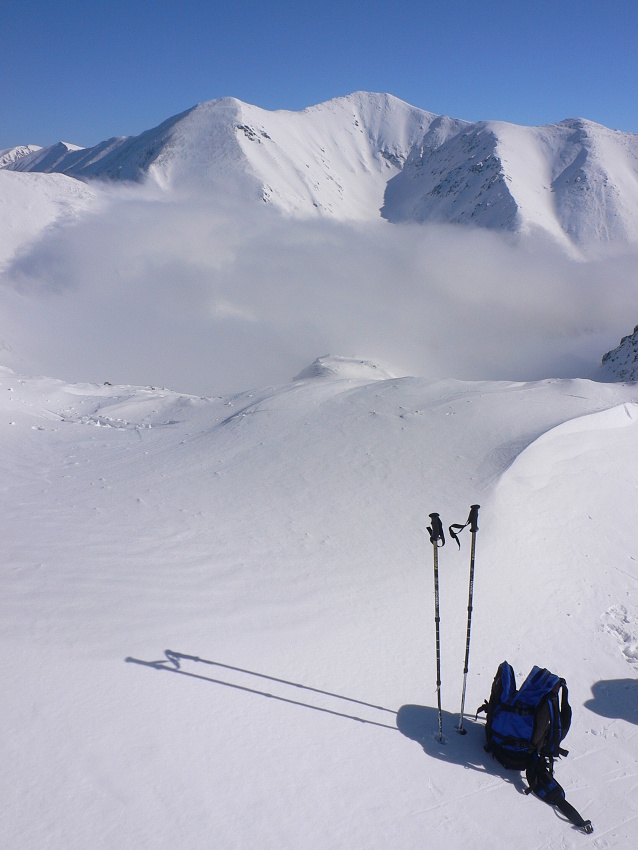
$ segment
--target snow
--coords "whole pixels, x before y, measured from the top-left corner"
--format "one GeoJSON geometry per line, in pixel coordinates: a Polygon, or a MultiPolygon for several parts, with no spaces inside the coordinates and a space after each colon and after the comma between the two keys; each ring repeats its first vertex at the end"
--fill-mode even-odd
{"type": "Polygon", "coordinates": [[[635,332],[605,358],[608,382],[550,376],[578,373],[618,338],[636,301],[635,259],[622,240],[635,240],[635,139],[577,119],[541,129],[462,122],[417,110],[390,96],[359,93],[297,113],[270,113],[229,98],[200,105],[133,139],[110,139],[93,149],[15,149],[0,172],[0,517],[0,647],[4,685],[0,846],[17,850],[188,850],[205,847],[293,850],[495,847],[538,848],[634,848],[638,831],[636,765],[638,758],[638,576],[635,523],[638,482],[638,387],[634,384],[635,332]],[[483,725],[472,718],[503,659],[512,663],[520,683],[535,663],[567,678],[574,717],[557,775],[572,804],[595,825],[591,838],[576,831],[485,752],[483,725]],[[439,511],[445,527],[465,521],[471,504],[480,504],[464,738],[457,733],[466,639],[469,532],[440,550],[443,743],[438,740],[432,550],[426,529],[430,512],[439,511]],[[429,223],[444,210],[446,222],[473,220],[495,229],[519,228],[523,243],[473,228],[429,223]],[[606,240],[620,246],[615,256],[587,261],[606,240]],[[27,170],[54,161],[71,175],[27,170]],[[532,373],[542,380],[486,380],[532,373]]]}
{"type": "Polygon", "coordinates": [[[255,205],[266,203],[289,217],[358,222],[375,220],[460,223],[524,235],[540,231],[577,257],[594,254],[611,246],[636,245],[638,236],[638,136],[612,130],[583,119],[571,119],[542,127],[525,127],[494,121],[471,122],[434,114],[412,106],[387,93],[356,92],[298,112],[265,110],[230,97],[204,102],[135,137],[115,137],[86,150],[62,142],[12,159],[3,166],[16,171],[57,171],[85,180],[152,181],[164,190],[206,190],[211,196],[246,197],[255,205]]]}
{"type": "Polygon", "coordinates": [[[554,178],[553,187],[556,194],[557,211],[561,225],[578,245],[632,241],[638,221],[638,186],[636,136],[623,134],[581,119],[562,122],[557,128],[566,133],[562,154],[568,156],[568,165],[554,178]],[[583,198],[587,198],[588,216],[582,216],[583,198]]]}
{"type": "Polygon", "coordinates": [[[602,361],[603,367],[601,371],[607,380],[615,380],[634,381],[638,379],[638,370],[636,366],[638,359],[638,326],[635,326],[632,334],[624,336],[617,347],[603,355],[602,361]]]}
{"type": "Polygon", "coordinates": [[[20,172],[39,171],[43,172],[65,170],[65,164],[69,154],[73,155],[84,150],[81,147],[61,141],[52,146],[32,150],[24,155],[13,159],[10,164],[10,169],[20,172]]]}
{"type": "Polygon", "coordinates": [[[294,380],[303,380],[307,378],[327,377],[332,378],[340,378],[352,381],[368,382],[372,380],[384,380],[395,376],[375,362],[367,360],[361,360],[335,355],[325,355],[316,359],[312,364],[297,375],[294,380]]]}
{"type": "Polygon", "coordinates": [[[51,225],[56,222],[61,223],[75,220],[85,211],[89,209],[95,200],[95,192],[77,180],[58,174],[20,174],[0,169],[0,271],[24,247],[33,243],[51,225]]]}
{"type": "Polygon", "coordinates": [[[292,383],[221,398],[189,396],[158,388],[65,383],[3,371],[0,381],[3,543],[0,628],[5,686],[2,845],[7,847],[76,848],[305,847],[413,847],[492,848],[497,822],[503,847],[634,847],[636,831],[636,654],[638,622],[634,525],[637,478],[638,398],[635,385],[549,380],[529,384],[377,377],[374,365],[333,357],[292,383]],[[591,840],[576,832],[546,805],[521,793],[523,782],[484,753],[482,727],[470,715],[488,694],[497,665],[506,657],[522,677],[537,663],[567,678],[575,717],[557,773],[570,801],[595,824],[591,840]],[[474,502],[480,505],[465,738],[456,735],[465,641],[469,537],[440,551],[443,722],[446,743],[437,742],[432,559],[426,528],[430,511],[439,511],[445,525],[463,521],[474,502]]]}
{"type": "Polygon", "coordinates": [[[0,150],[0,169],[14,162],[18,159],[41,149],[39,146],[31,145],[22,145],[11,148],[0,150]]]}

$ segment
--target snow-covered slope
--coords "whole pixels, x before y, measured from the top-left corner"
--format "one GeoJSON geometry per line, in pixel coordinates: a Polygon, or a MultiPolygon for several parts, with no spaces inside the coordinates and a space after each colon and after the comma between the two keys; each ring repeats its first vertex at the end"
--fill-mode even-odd
{"type": "Polygon", "coordinates": [[[96,202],[96,194],[92,188],[63,174],[22,174],[2,169],[0,173],[0,271],[21,248],[31,244],[38,239],[46,228],[55,222],[67,222],[76,220],[96,202]]]}
{"type": "Polygon", "coordinates": [[[34,148],[20,156],[12,158],[6,165],[12,170],[20,172],[56,172],[65,173],[65,165],[69,156],[85,150],[81,147],[65,142],[60,142],[55,145],[43,148],[34,148]]]}
{"type": "Polygon", "coordinates": [[[0,150],[0,168],[3,168],[8,165],[13,163],[18,159],[35,152],[41,149],[40,146],[30,145],[22,145],[7,149],[0,150]]]}
{"type": "Polygon", "coordinates": [[[203,103],[136,137],[111,139],[92,149],[72,151],[60,157],[60,146],[23,157],[10,167],[19,170],[55,170],[80,178],[142,179],[147,174],[164,187],[182,185],[236,190],[238,180],[253,199],[264,199],[285,211],[307,215],[319,211],[340,218],[377,218],[388,178],[396,174],[413,146],[423,135],[434,116],[388,95],[359,93],[298,112],[271,112],[229,98],[203,103]],[[51,164],[46,161],[50,150],[51,164]]]}
{"type": "Polygon", "coordinates": [[[638,623],[635,521],[638,478],[638,396],[635,387],[582,381],[548,381],[526,384],[369,378],[373,365],[333,357],[289,385],[212,400],[144,387],[74,385],[2,371],[0,375],[1,548],[0,637],[3,689],[1,845],[8,848],[159,850],[262,847],[286,850],[432,848],[492,850],[496,823],[501,845],[526,850],[592,846],[634,850],[636,833],[637,689],[638,623]],[[540,801],[522,794],[523,778],[500,767],[483,749],[483,730],[468,716],[464,738],[454,732],[460,700],[466,631],[469,541],[440,550],[443,745],[437,739],[432,551],[426,530],[429,512],[439,511],[445,525],[465,520],[470,503],[480,503],[467,714],[487,697],[497,665],[506,657],[520,678],[538,663],[567,678],[574,718],[557,774],[571,802],[594,822],[595,834],[588,840],[540,801]]]}
{"type": "Polygon", "coordinates": [[[62,144],[26,155],[5,166],[14,170],[57,171],[83,179],[96,178],[139,180],[149,176],[163,186],[194,186],[240,194],[272,204],[289,214],[306,216],[320,214],[343,219],[370,219],[382,215],[390,221],[443,221],[525,233],[539,229],[564,245],[584,248],[609,243],[638,241],[638,138],[578,118],[542,127],[524,127],[495,121],[472,123],[422,111],[386,94],[359,92],[297,112],[270,112],[229,97],[201,104],[136,137],[111,139],[85,151],[62,144]]]}
{"type": "Polygon", "coordinates": [[[402,172],[388,186],[384,213],[390,220],[445,221],[477,224],[498,229],[524,231],[543,230],[562,243],[572,242],[579,246],[621,241],[638,241],[638,137],[578,119],[536,128],[496,122],[486,122],[470,125],[433,150],[427,148],[409,160],[402,172]]]}

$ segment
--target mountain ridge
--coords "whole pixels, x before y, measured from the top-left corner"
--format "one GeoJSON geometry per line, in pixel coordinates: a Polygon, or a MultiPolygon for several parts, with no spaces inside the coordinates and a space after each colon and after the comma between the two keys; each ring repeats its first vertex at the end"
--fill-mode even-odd
{"type": "Polygon", "coordinates": [[[542,232],[567,248],[585,249],[606,244],[638,242],[638,135],[611,130],[581,117],[533,128],[500,121],[471,122],[426,112],[389,94],[358,92],[297,111],[268,111],[230,97],[200,103],[136,136],[111,138],[85,150],[65,143],[9,156],[3,167],[7,170],[57,172],[82,180],[154,181],[163,189],[196,187],[205,191],[238,193],[252,202],[261,201],[295,217],[321,216],[345,220],[367,220],[382,217],[392,223],[432,221],[475,225],[483,228],[523,234],[542,232]]]}

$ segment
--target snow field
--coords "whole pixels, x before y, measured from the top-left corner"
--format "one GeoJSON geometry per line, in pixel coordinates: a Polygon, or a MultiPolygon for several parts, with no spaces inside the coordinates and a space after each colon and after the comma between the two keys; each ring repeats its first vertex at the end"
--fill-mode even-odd
{"type": "Polygon", "coordinates": [[[525,384],[387,378],[370,382],[370,365],[330,361],[331,374],[215,400],[144,388],[74,385],[4,373],[1,377],[3,563],[0,623],[5,699],[2,844],[11,848],[196,848],[204,846],[290,848],[491,847],[496,822],[506,847],[633,847],[636,831],[635,643],[638,634],[632,525],[635,494],[636,389],[629,385],[554,380],[525,384]],[[465,642],[469,533],[440,551],[444,745],[437,742],[432,555],[426,529],[428,512],[439,511],[445,525],[464,521],[473,502],[480,504],[467,714],[487,697],[497,665],[506,657],[521,677],[537,662],[567,678],[574,715],[566,759],[556,769],[570,801],[595,823],[591,839],[574,831],[541,802],[520,793],[522,781],[483,753],[483,730],[468,717],[466,738],[455,735],[465,642]]]}

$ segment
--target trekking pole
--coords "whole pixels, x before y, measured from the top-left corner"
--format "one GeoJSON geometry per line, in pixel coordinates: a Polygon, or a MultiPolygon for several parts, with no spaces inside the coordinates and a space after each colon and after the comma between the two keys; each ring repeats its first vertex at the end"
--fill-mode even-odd
{"type": "Polygon", "coordinates": [[[437,679],[436,683],[437,691],[439,734],[439,740],[443,743],[442,720],[441,689],[440,637],[439,592],[438,563],[438,548],[445,546],[445,541],[442,524],[438,513],[432,513],[429,515],[431,522],[431,526],[427,529],[430,536],[430,541],[433,545],[434,571],[435,611],[436,655],[437,679]]]}
{"type": "Polygon", "coordinates": [[[459,534],[468,524],[472,533],[470,561],[467,628],[464,673],[459,724],[456,731],[463,735],[467,733],[463,728],[464,708],[466,692],[466,686],[469,663],[470,641],[473,595],[475,556],[476,534],[478,530],[478,517],[479,505],[472,505],[467,522],[463,525],[453,524],[449,529],[450,534],[456,541],[460,548],[460,542],[457,534],[453,529],[459,529],[459,534]]]}

